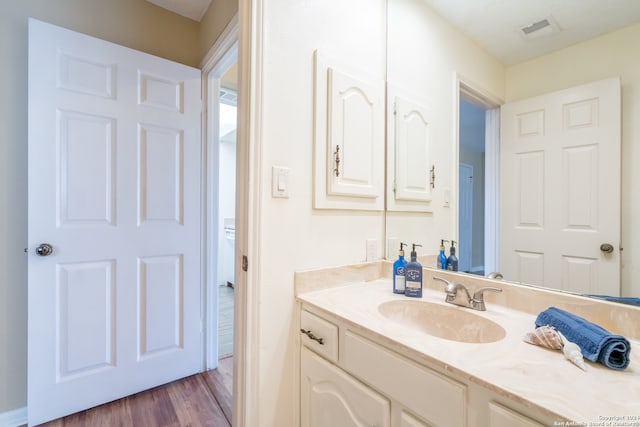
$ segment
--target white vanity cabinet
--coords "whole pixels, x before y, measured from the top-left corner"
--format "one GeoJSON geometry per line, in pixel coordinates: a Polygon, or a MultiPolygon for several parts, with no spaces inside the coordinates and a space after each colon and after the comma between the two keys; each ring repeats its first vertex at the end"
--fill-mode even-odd
{"type": "Polygon", "coordinates": [[[300,318],[301,340],[300,409],[302,427],[347,426],[437,427],[540,427],[554,422],[547,417],[537,416],[535,411],[468,380],[445,373],[421,360],[410,358],[398,352],[364,329],[356,327],[328,314],[303,305],[300,318]],[[537,421],[527,415],[542,419],[544,424],[537,421]]]}

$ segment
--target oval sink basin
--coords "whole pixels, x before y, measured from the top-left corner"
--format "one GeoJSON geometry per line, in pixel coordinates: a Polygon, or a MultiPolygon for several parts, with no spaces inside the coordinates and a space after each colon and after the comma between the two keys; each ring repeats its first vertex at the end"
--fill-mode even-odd
{"type": "Polygon", "coordinates": [[[468,343],[489,343],[501,340],[506,336],[506,332],[499,324],[461,308],[451,307],[421,301],[401,300],[394,300],[380,304],[378,310],[384,317],[407,327],[430,335],[449,340],[468,343]]]}

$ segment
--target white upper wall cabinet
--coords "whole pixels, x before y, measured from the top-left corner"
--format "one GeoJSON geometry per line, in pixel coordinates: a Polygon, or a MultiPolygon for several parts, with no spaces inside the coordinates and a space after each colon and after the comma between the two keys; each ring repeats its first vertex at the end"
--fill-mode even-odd
{"type": "Polygon", "coordinates": [[[387,210],[399,211],[431,212],[432,189],[431,128],[432,115],[429,109],[396,93],[393,89],[389,87],[388,124],[388,138],[389,144],[387,156],[387,210]]]}
{"type": "Polygon", "coordinates": [[[384,207],[384,81],[373,79],[334,60],[328,60],[316,51],[315,60],[315,146],[314,169],[314,209],[350,209],[382,211],[384,207]]]}

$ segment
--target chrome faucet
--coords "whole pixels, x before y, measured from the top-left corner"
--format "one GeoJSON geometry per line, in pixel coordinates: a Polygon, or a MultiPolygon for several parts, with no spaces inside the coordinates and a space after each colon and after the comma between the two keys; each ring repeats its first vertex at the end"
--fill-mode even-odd
{"type": "Polygon", "coordinates": [[[434,280],[443,281],[446,285],[445,291],[446,295],[445,302],[481,311],[486,311],[486,308],[484,300],[484,292],[489,291],[502,292],[503,289],[491,287],[484,287],[476,290],[472,297],[467,289],[464,285],[443,279],[439,277],[434,277],[434,280]],[[458,291],[465,291],[463,293],[458,291]]]}

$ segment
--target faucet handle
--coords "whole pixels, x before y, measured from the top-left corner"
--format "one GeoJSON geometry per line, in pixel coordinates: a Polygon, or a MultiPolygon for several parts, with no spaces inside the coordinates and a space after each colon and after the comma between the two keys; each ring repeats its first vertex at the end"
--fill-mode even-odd
{"type": "Polygon", "coordinates": [[[474,299],[482,299],[484,291],[486,291],[502,292],[501,288],[489,287],[478,288],[474,293],[474,299]]]}
{"type": "Polygon", "coordinates": [[[486,309],[484,301],[484,292],[487,291],[502,292],[502,289],[493,287],[482,287],[484,288],[477,289],[474,293],[472,303],[476,310],[485,311],[486,309]]]}
{"type": "Polygon", "coordinates": [[[447,294],[447,298],[446,301],[449,302],[455,300],[458,287],[458,285],[452,281],[449,281],[445,279],[438,277],[434,276],[433,279],[445,283],[445,293],[447,294]]]}
{"type": "Polygon", "coordinates": [[[502,292],[502,289],[498,288],[493,288],[490,286],[486,286],[488,287],[477,289],[473,294],[473,299],[479,300],[483,300],[484,298],[484,291],[502,292]]]}
{"type": "Polygon", "coordinates": [[[447,286],[451,284],[452,283],[447,280],[436,276],[434,276],[433,279],[436,280],[443,282],[447,285],[447,286]]]}

